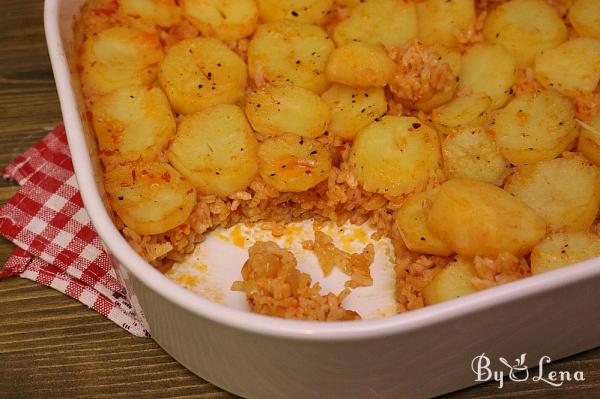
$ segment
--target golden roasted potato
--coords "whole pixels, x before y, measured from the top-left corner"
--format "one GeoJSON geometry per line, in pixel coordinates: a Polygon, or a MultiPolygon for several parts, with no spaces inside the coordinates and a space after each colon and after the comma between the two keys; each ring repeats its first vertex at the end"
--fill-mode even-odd
{"type": "Polygon", "coordinates": [[[329,106],[321,97],[309,90],[298,86],[285,85],[283,86],[270,86],[254,91],[248,95],[245,112],[254,130],[267,135],[295,134],[308,137],[317,137],[323,134],[327,128],[331,117],[329,106]]]}
{"type": "Polygon", "coordinates": [[[161,43],[157,35],[130,28],[120,27],[114,27],[103,31],[85,41],[79,51],[79,64],[81,82],[83,87],[83,94],[87,97],[104,94],[119,88],[132,85],[149,85],[155,80],[158,70],[158,64],[163,58],[161,43]]]}
{"type": "Polygon", "coordinates": [[[326,66],[326,76],[332,82],[344,84],[348,86],[359,87],[384,87],[391,77],[396,67],[395,63],[391,59],[383,48],[379,46],[366,43],[352,42],[336,48],[329,56],[326,66]]]}
{"type": "Polygon", "coordinates": [[[576,98],[582,92],[593,92],[596,88],[600,79],[600,40],[582,37],[570,40],[554,48],[545,50],[536,56],[535,63],[535,77],[545,88],[553,88],[565,95],[576,98]]]}
{"type": "MultiPolygon", "coordinates": [[[[419,100],[410,104],[411,107],[419,110],[430,111],[452,100],[459,86],[460,75],[462,71],[462,55],[456,51],[452,50],[440,45],[431,45],[428,49],[433,55],[437,56],[438,60],[445,63],[449,66],[451,73],[450,79],[446,83],[441,90],[437,91],[431,97],[419,100]]],[[[403,76],[394,75],[390,81],[390,86],[393,86],[395,79],[400,79],[400,84],[404,84],[403,80],[403,76]]]]}
{"type": "Polygon", "coordinates": [[[584,157],[575,153],[569,153],[560,158],[519,167],[514,174],[510,176],[505,186],[505,190],[521,200],[537,212],[546,222],[550,231],[564,231],[568,232],[586,230],[592,224],[598,213],[600,205],[600,169],[592,164],[584,157]]]}
{"type": "Polygon", "coordinates": [[[395,215],[395,222],[399,229],[403,240],[407,248],[412,251],[425,254],[444,256],[448,256],[452,254],[452,250],[432,232],[427,225],[427,211],[432,202],[439,190],[437,189],[432,189],[425,192],[418,193],[411,196],[405,201],[395,215]]]}
{"type": "Polygon", "coordinates": [[[428,285],[423,288],[423,295],[426,305],[430,305],[446,301],[467,295],[477,291],[472,281],[478,277],[472,261],[461,257],[457,256],[441,271],[435,275],[428,285]]]}
{"type": "Polygon", "coordinates": [[[516,62],[513,56],[500,45],[477,44],[467,50],[462,59],[462,72],[460,76],[460,87],[465,90],[472,93],[482,93],[488,95],[492,101],[490,109],[495,109],[504,105],[508,100],[512,92],[511,90],[516,78],[516,62]]]}
{"type": "Polygon", "coordinates": [[[141,235],[150,235],[163,233],[176,227],[185,222],[188,218],[196,204],[196,192],[188,179],[183,176],[167,163],[151,162],[125,162],[105,173],[104,182],[110,205],[127,227],[141,235]]]}
{"type": "Polygon", "coordinates": [[[335,0],[334,2],[339,5],[343,7],[353,8],[365,2],[365,0],[335,0]]]}
{"type": "Polygon", "coordinates": [[[557,46],[568,39],[568,30],[557,11],[544,0],[512,0],[501,4],[489,13],[483,31],[485,39],[492,43],[501,45],[514,55],[518,65],[523,66],[531,63],[540,52],[557,46]]]}
{"type": "Polygon", "coordinates": [[[357,134],[352,145],[349,161],[354,174],[366,191],[383,193],[391,195],[398,195],[410,193],[426,185],[432,176],[439,168],[441,159],[439,138],[436,131],[414,117],[398,117],[389,115],[376,120],[357,134]]]}
{"type": "Polygon", "coordinates": [[[328,178],[331,168],[331,156],[328,148],[315,139],[291,134],[271,137],[260,144],[258,153],[259,163],[259,172],[262,178],[270,185],[281,192],[302,192],[308,190],[328,178]]]}
{"type": "Polygon", "coordinates": [[[441,44],[449,47],[453,47],[459,44],[459,34],[475,26],[476,18],[474,0],[455,0],[451,1],[443,0],[427,0],[417,4],[418,27],[419,37],[425,44],[441,44]]]}
{"type": "Polygon", "coordinates": [[[258,25],[259,14],[256,2],[255,0],[182,0],[182,7],[186,17],[204,36],[215,37],[225,41],[239,40],[249,36],[254,32],[258,25]]]}
{"type": "Polygon", "coordinates": [[[552,235],[534,247],[531,253],[531,270],[532,274],[538,274],[552,270],[600,256],[600,236],[594,233],[588,232],[572,232],[570,233],[557,233],[552,235]]]}
{"type": "Polygon", "coordinates": [[[142,86],[131,86],[118,89],[97,99],[91,109],[93,127],[98,140],[100,158],[107,168],[117,162],[139,160],[152,161],[156,160],[161,151],[166,148],[169,140],[175,133],[176,126],[168,100],[160,89],[142,86]]]}
{"type": "Polygon", "coordinates": [[[546,226],[542,218],[525,204],[505,191],[491,184],[467,179],[453,179],[443,183],[430,208],[427,219],[427,227],[459,255],[469,258],[480,256],[495,258],[502,252],[508,252],[517,255],[526,255],[546,234],[546,226]]]}
{"type": "Polygon", "coordinates": [[[600,39],[600,3],[596,0],[576,0],[569,10],[568,19],[575,30],[580,36],[589,37],[600,39]]]}
{"type": "Polygon", "coordinates": [[[127,18],[128,24],[132,27],[146,31],[151,32],[155,31],[159,28],[167,28],[178,23],[181,19],[181,11],[176,0],[118,0],[119,6],[119,12],[127,18]]]}
{"type": "Polygon", "coordinates": [[[464,178],[481,181],[500,186],[508,173],[510,166],[506,160],[500,153],[493,138],[488,135],[483,128],[475,127],[466,127],[458,129],[446,136],[442,143],[442,150],[444,165],[447,177],[452,178],[464,178]]]}
{"type": "Polygon", "coordinates": [[[272,22],[280,20],[291,20],[302,23],[311,24],[321,24],[333,5],[334,0],[256,0],[259,8],[262,21],[267,22],[272,22]]]}
{"type": "Polygon", "coordinates": [[[237,106],[229,104],[221,104],[191,115],[185,118],[180,124],[170,147],[168,155],[170,161],[176,169],[189,178],[192,183],[200,193],[224,196],[230,195],[245,189],[256,176],[258,168],[257,150],[258,146],[255,136],[242,110],[237,106]]]}
{"type": "Polygon", "coordinates": [[[170,48],[161,64],[158,79],[161,86],[167,95],[174,111],[181,114],[190,114],[218,104],[233,103],[244,97],[247,81],[247,70],[246,65],[240,56],[231,50],[218,39],[202,37],[189,39],[181,41],[170,48]]]}
{"type": "Polygon", "coordinates": [[[248,51],[248,62],[250,79],[254,81],[256,87],[262,87],[268,84],[282,84],[287,83],[306,88],[320,94],[328,88],[329,83],[325,74],[325,64],[334,47],[333,43],[322,28],[317,26],[298,23],[291,21],[280,21],[260,25],[249,44],[248,51]]]}
{"type": "Polygon", "coordinates": [[[331,110],[331,122],[329,123],[328,130],[331,134],[347,139],[353,139],[356,134],[362,129],[368,125],[376,118],[378,118],[385,114],[387,110],[387,103],[383,88],[355,88],[338,84],[332,84],[330,88],[322,94],[323,100],[328,103],[331,110]]]}
{"type": "Polygon", "coordinates": [[[417,36],[417,18],[416,7],[414,3],[401,0],[378,0],[363,2],[352,10],[350,17],[340,22],[334,30],[333,39],[338,47],[354,41],[373,44],[382,44],[388,48],[404,44],[417,36]]]}
{"type": "Polygon", "coordinates": [[[600,114],[596,114],[592,119],[584,123],[580,123],[582,126],[578,141],[577,151],[584,155],[596,165],[600,165],[600,114]]]}
{"type": "Polygon", "coordinates": [[[493,129],[501,153],[513,164],[517,166],[554,158],[571,146],[578,134],[575,118],[574,106],[569,99],[552,90],[544,90],[539,93],[527,94],[522,94],[516,97],[504,108],[499,111],[493,129]]]}
{"type": "Polygon", "coordinates": [[[481,124],[487,117],[490,106],[492,102],[488,95],[480,93],[459,97],[433,110],[431,115],[434,125],[442,132],[447,134],[453,131],[454,129],[481,124]]]}

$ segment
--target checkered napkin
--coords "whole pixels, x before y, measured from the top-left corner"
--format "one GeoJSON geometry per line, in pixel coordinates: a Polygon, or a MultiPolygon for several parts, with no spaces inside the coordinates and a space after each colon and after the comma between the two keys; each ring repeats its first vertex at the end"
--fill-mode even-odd
{"type": "Polygon", "coordinates": [[[111,259],[104,248],[83,206],[69,153],[64,126],[61,124],[33,147],[13,161],[3,172],[4,178],[16,181],[21,187],[11,200],[0,210],[0,234],[13,242],[18,247],[0,272],[0,278],[15,275],[32,280],[55,289],[74,298],[111,320],[136,336],[150,336],[128,301],[124,288],[119,281],[111,259]]]}

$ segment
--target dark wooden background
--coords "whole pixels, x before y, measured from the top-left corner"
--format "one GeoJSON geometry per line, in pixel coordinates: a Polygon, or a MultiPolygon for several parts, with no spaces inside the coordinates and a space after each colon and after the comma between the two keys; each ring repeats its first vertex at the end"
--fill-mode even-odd
{"type": "MultiPolygon", "coordinates": [[[[136,338],[81,304],[55,291],[23,279],[13,277],[0,282],[0,398],[130,398],[139,397],[162,398],[229,398],[233,397],[195,376],[178,364],[150,339],[136,338]]],[[[0,0],[0,168],[31,146],[62,119],[46,48],[43,27],[43,0],[0,0]]],[[[501,392],[494,384],[486,384],[449,395],[448,398],[490,398],[500,396],[518,398],[586,398],[600,397],[600,348],[554,363],[551,367],[556,370],[583,370],[587,380],[583,383],[570,383],[558,390],[541,383],[507,383],[501,392]]],[[[14,183],[0,181],[0,205],[5,202],[18,190],[14,183]]],[[[9,242],[0,238],[0,266],[4,263],[14,248],[9,242]]]]}

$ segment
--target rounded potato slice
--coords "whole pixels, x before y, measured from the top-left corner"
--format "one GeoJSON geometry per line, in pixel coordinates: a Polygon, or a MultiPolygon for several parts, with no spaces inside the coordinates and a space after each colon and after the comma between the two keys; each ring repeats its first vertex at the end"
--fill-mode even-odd
{"type": "Polygon", "coordinates": [[[452,250],[432,232],[427,225],[427,213],[428,209],[438,192],[437,188],[424,192],[415,194],[409,197],[402,205],[400,209],[396,212],[395,221],[401,233],[404,243],[409,250],[419,253],[442,256],[448,256],[452,254],[452,250]]]}
{"type": "Polygon", "coordinates": [[[331,134],[347,139],[353,139],[356,134],[372,122],[375,118],[379,118],[387,112],[387,103],[383,88],[356,88],[338,84],[333,84],[327,91],[322,94],[323,100],[328,103],[331,110],[331,122],[329,123],[328,130],[331,134]]]}
{"type": "Polygon", "coordinates": [[[268,84],[288,83],[314,91],[320,94],[328,88],[329,83],[325,74],[325,64],[334,47],[333,43],[322,28],[317,26],[298,23],[291,21],[280,21],[260,25],[249,44],[248,51],[248,62],[250,78],[254,81],[256,87],[262,87],[268,84]]]}
{"type": "Polygon", "coordinates": [[[260,13],[261,20],[265,22],[272,22],[280,20],[291,20],[302,23],[311,24],[321,24],[333,6],[334,0],[257,0],[260,13]]]}
{"type": "Polygon", "coordinates": [[[574,107],[569,99],[552,90],[544,90],[539,93],[530,94],[524,93],[514,98],[506,107],[499,111],[493,129],[501,153],[513,164],[517,166],[554,158],[567,149],[577,137],[578,133],[576,124],[574,107]]]}
{"type": "Polygon", "coordinates": [[[337,48],[330,54],[326,66],[326,74],[328,79],[332,82],[344,84],[348,86],[359,87],[384,87],[392,76],[395,68],[395,64],[391,59],[383,48],[376,45],[357,42],[352,42],[337,48]]]}
{"type": "Polygon", "coordinates": [[[600,3],[596,0],[576,0],[569,10],[568,18],[574,29],[580,36],[589,37],[600,39],[600,3]]]}
{"type": "Polygon", "coordinates": [[[156,31],[158,27],[167,28],[178,23],[181,19],[181,11],[176,0],[118,0],[119,6],[119,12],[127,18],[129,25],[135,28],[150,32],[156,31]]]}
{"type": "Polygon", "coordinates": [[[423,290],[423,294],[426,304],[430,305],[446,301],[467,295],[476,292],[477,290],[472,281],[478,277],[473,262],[470,260],[457,256],[441,271],[435,276],[423,290]]]}
{"type": "Polygon", "coordinates": [[[600,256],[600,236],[594,233],[588,232],[572,232],[570,233],[557,233],[552,235],[534,247],[531,253],[531,270],[532,274],[538,274],[553,270],[600,256]]]}
{"type": "Polygon", "coordinates": [[[600,40],[590,38],[581,37],[566,42],[552,49],[545,50],[535,58],[535,78],[546,88],[553,88],[565,95],[575,97],[582,92],[593,92],[596,88],[600,79],[600,40]]]}
{"type": "Polygon", "coordinates": [[[297,86],[287,85],[283,86],[271,86],[257,90],[248,95],[245,110],[247,116],[254,130],[267,135],[295,134],[308,137],[316,137],[322,135],[327,128],[331,117],[328,104],[319,96],[310,90],[297,86]]]}
{"type": "Polygon", "coordinates": [[[240,56],[231,50],[218,39],[202,37],[189,39],[181,41],[170,48],[161,64],[158,79],[161,86],[167,95],[174,111],[181,114],[190,114],[218,104],[229,103],[234,103],[244,96],[247,82],[247,70],[246,65],[240,56]]]}
{"type": "Polygon", "coordinates": [[[452,47],[459,45],[458,33],[466,31],[470,28],[474,27],[476,19],[474,0],[455,0],[451,1],[443,0],[427,0],[417,4],[417,9],[419,37],[425,44],[440,44],[445,46],[452,47]]]}
{"type": "Polygon", "coordinates": [[[163,58],[161,43],[157,35],[130,28],[120,27],[114,27],[103,31],[85,41],[79,51],[79,64],[81,82],[83,87],[83,94],[87,97],[104,94],[119,88],[132,85],[149,85],[155,80],[158,70],[158,64],[163,58]]]}
{"type": "Polygon", "coordinates": [[[353,9],[350,17],[342,21],[336,26],[333,36],[335,43],[339,46],[356,41],[373,44],[383,44],[386,48],[401,45],[411,40],[417,36],[417,18],[416,7],[414,3],[401,0],[378,0],[364,2],[353,9]]]}
{"type": "Polygon", "coordinates": [[[550,231],[563,231],[567,232],[585,230],[592,224],[598,212],[600,205],[600,170],[580,154],[570,153],[560,158],[519,167],[514,174],[510,176],[505,186],[505,190],[521,200],[537,212],[546,222],[550,231]]]}
{"type": "Polygon", "coordinates": [[[442,151],[445,171],[448,178],[464,178],[486,182],[496,185],[501,185],[509,170],[510,165],[500,153],[493,138],[488,135],[482,127],[466,127],[457,130],[449,134],[442,142],[442,151]]]}
{"type": "Polygon", "coordinates": [[[355,175],[366,191],[383,193],[391,195],[400,195],[410,193],[424,186],[440,166],[441,156],[438,135],[436,131],[413,117],[384,116],[381,120],[377,119],[358,133],[353,143],[349,161],[355,175]]]}
{"type": "Polygon", "coordinates": [[[500,44],[513,54],[519,66],[525,66],[531,63],[537,54],[544,50],[558,46],[568,38],[568,30],[557,11],[544,0],[511,0],[501,4],[492,11],[487,18],[483,29],[483,33],[486,40],[494,44],[500,44]]]}
{"type": "Polygon", "coordinates": [[[596,165],[600,165],[600,114],[596,114],[592,119],[584,123],[579,122],[582,126],[578,141],[577,151],[584,155],[596,165]]]}
{"type": "Polygon", "coordinates": [[[151,162],[125,162],[104,174],[104,183],[109,202],[112,208],[127,226],[140,235],[150,235],[163,233],[176,227],[185,222],[188,218],[196,204],[196,192],[188,179],[183,176],[167,163],[151,162]]]}
{"type": "Polygon", "coordinates": [[[221,104],[186,117],[180,124],[177,133],[171,144],[168,155],[170,161],[176,169],[189,178],[199,193],[226,196],[245,189],[256,176],[258,167],[257,149],[258,145],[253,132],[242,110],[238,106],[227,104],[221,104]]]}
{"type": "Polygon", "coordinates": [[[259,16],[257,5],[255,0],[183,0],[182,5],[186,18],[205,36],[218,38],[225,41],[230,41],[239,40],[251,35],[257,27],[259,16]]]}
{"type": "Polygon", "coordinates": [[[427,224],[431,231],[435,234],[459,255],[469,258],[480,256],[495,258],[502,252],[508,252],[517,255],[524,255],[543,238],[546,232],[546,226],[542,218],[533,210],[519,200],[500,188],[488,183],[465,179],[452,179],[443,184],[428,213],[427,224]]]}
{"type": "Polygon", "coordinates": [[[182,114],[190,114],[218,104],[234,103],[244,96],[246,88],[247,74],[247,68],[242,58],[217,39],[205,37],[181,40],[170,48],[160,66],[158,81],[165,92],[175,112],[182,114]]]}
{"type": "Polygon", "coordinates": [[[281,192],[302,192],[308,190],[328,178],[331,168],[331,156],[328,148],[315,139],[289,134],[270,138],[261,143],[258,153],[259,163],[259,172],[262,178],[270,185],[281,192]]]}
{"type": "Polygon", "coordinates": [[[490,109],[495,109],[500,107],[507,102],[511,94],[511,89],[515,82],[516,76],[516,62],[513,56],[500,45],[495,45],[477,44],[467,50],[462,59],[462,72],[460,76],[460,87],[465,90],[472,93],[482,93],[488,95],[492,101],[490,109]]]}
{"type": "Polygon", "coordinates": [[[175,133],[176,126],[168,100],[160,89],[141,86],[131,86],[118,89],[97,99],[91,109],[93,127],[98,140],[100,157],[107,168],[117,162],[139,160],[152,161],[156,160],[161,151],[166,148],[170,139],[175,133]]]}
{"type": "Polygon", "coordinates": [[[489,96],[482,93],[478,93],[462,97],[458,97],[448,103],[432,111],[432,120],[435,126],[442,132],[447,134],[458,128],[480,124],[486,119],[488,110],[492,102],[489,96]]]}

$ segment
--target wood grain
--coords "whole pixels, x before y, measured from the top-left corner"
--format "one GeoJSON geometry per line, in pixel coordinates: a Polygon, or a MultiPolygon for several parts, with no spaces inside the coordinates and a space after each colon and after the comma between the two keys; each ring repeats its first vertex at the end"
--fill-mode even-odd
{"type": "MultiPolygon", "coordinates": [[[[101,316],[58,292],[23,279],[13,277],[0,282],[0,398],[204,398],[235,398],[192,374],[177,363],[151,340],[134,337],[101,316]]],[[[0,168],[31,146],[62,119],[44,40],[41,0],[2,0],[0,19],[0,168]]],[[[494,398],[500,396],[514,398],[596,398],[600,390],[600,348],[553,364],[554,370],[585,371],[585,383],[570,383],[560,389],[553,389],[541,383],[507,383],[502,392],[490,383],[445,396],[449,398],[494,398]]],[[[5,202],[18,190],[14,183],[0,180],[0,204],[5,202]]],[[[12,244],[0,238],[0,264],[4,263],[14,248],[12,244]]]]}

